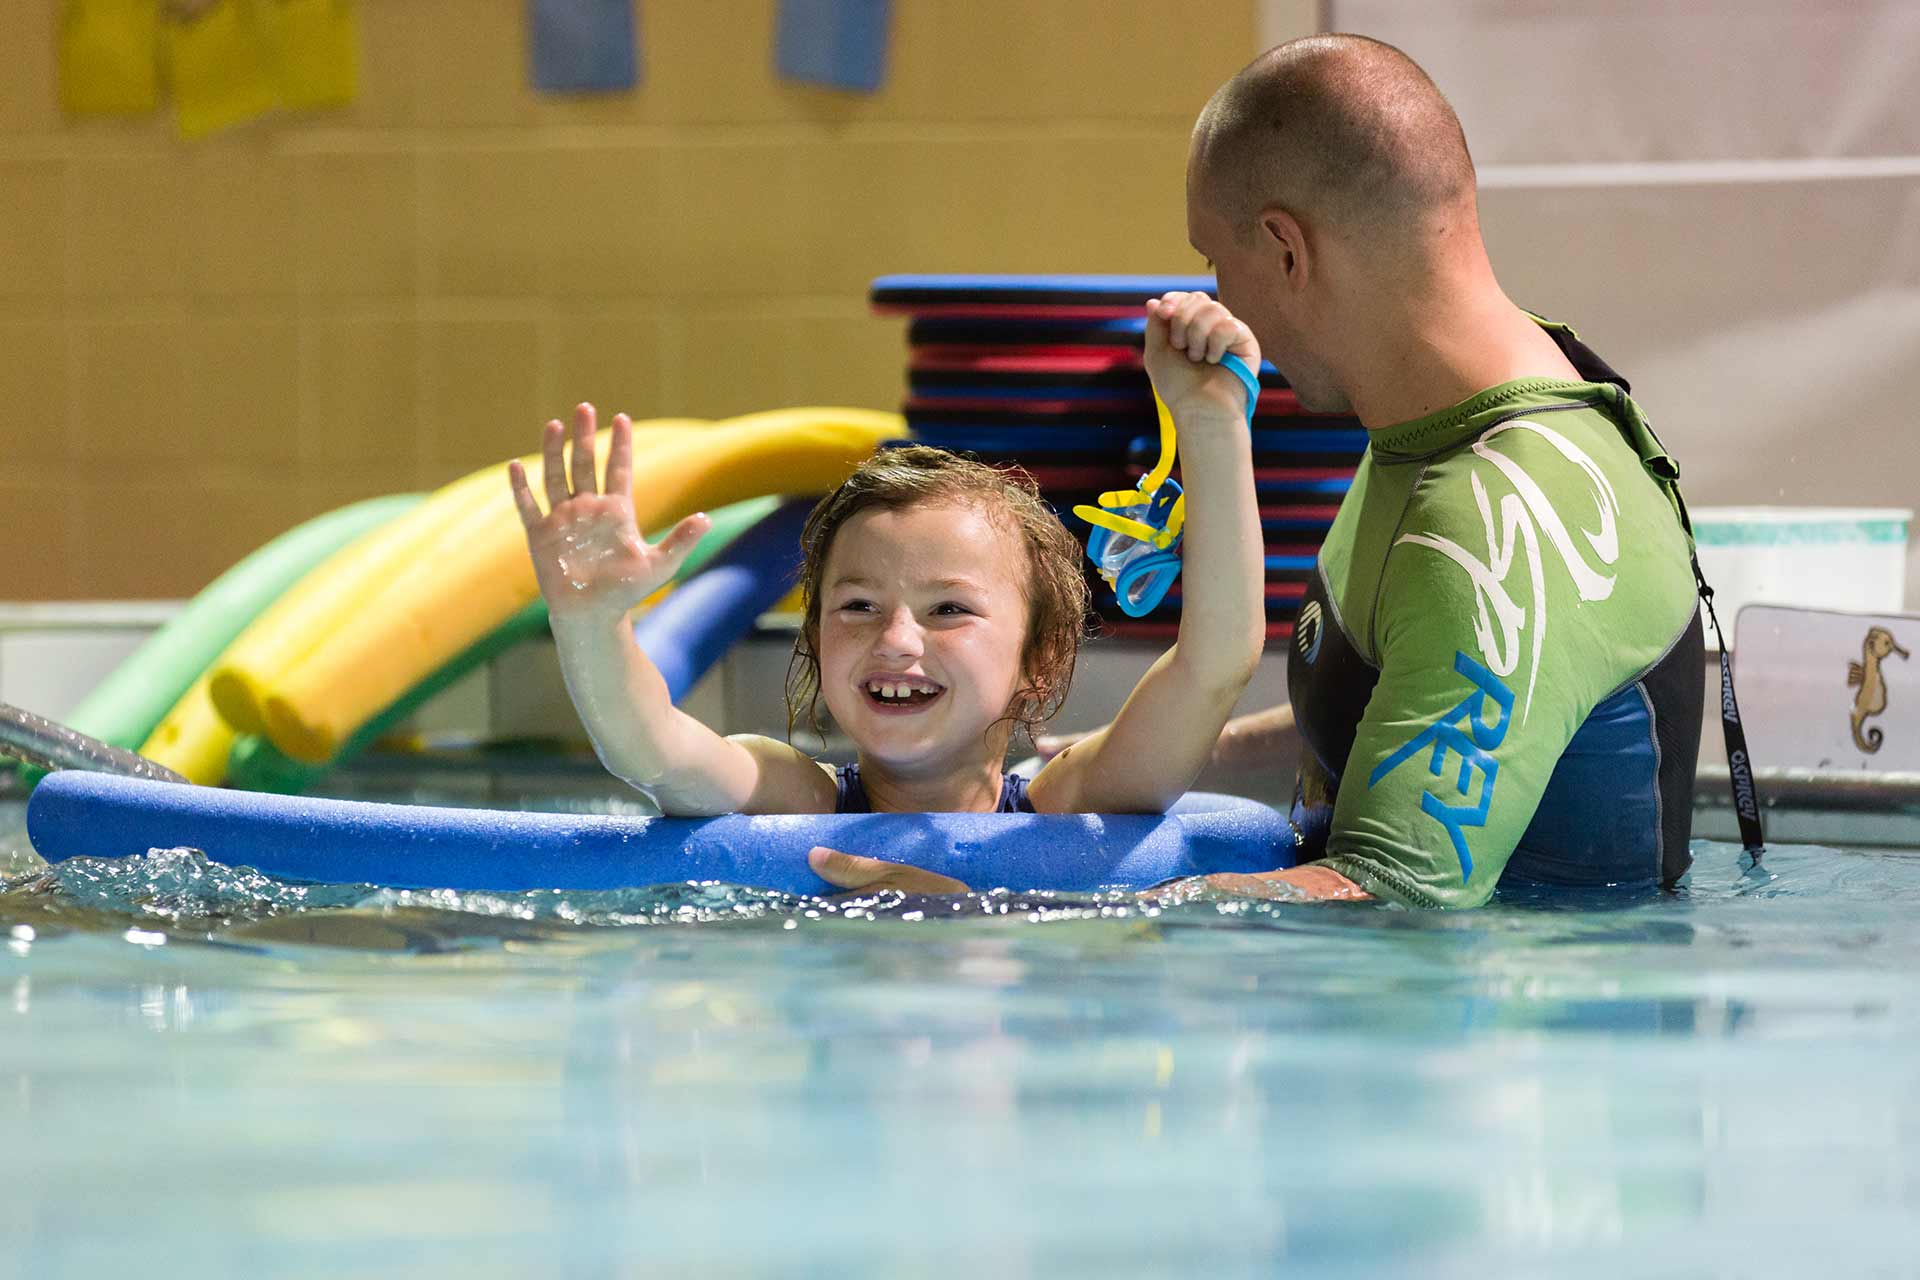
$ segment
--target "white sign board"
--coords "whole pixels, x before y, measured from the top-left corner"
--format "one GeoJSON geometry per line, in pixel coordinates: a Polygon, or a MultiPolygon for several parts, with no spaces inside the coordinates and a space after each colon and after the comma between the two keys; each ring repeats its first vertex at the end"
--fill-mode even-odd
{"type": "Polygon", "coordinates": [[[1737,692],[1756,767],[1920,773],[1920,615],[1854,613],[1754,605],[1739,610],[1734,643],[1737,692]]]}

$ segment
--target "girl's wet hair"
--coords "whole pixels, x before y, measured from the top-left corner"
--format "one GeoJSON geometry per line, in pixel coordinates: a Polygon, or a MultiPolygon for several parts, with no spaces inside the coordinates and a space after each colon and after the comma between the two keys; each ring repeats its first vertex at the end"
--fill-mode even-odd
{"type": "Polygon", "coordinates": [[[804,702],[810,727],[819,733],[821,579],[834,536],[857,513],[875,507],[897,510],[924,505],[968,505],[1015,530],[1026,551],[1027,571],[1020,583],[1029,609],[1021,662],[1024,682],[1005,716],[1030,735],[1057,711],[1068,692],[1090,605],[1090,593],[1080,565],[1082,547],[1042,499],[1032,478],[1019,467],[995,468],[935,447],[909,446],[876,453],[815,506],[802,531],[804,622],[790,661],[786,684],[789,738],[804,702]]]}

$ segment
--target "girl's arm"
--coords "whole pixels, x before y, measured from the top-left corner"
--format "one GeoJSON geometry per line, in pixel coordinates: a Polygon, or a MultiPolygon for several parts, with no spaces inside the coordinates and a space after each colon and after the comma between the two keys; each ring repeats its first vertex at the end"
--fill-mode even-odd
{"type": "Polygon", "coordinates": [[[1254,491],[1244,386],[1217,364],[1229,350],[1258,369],[1261,354],[1249,329],[1204,293],[1173,293],[1149,303],[1145,347],[1146,368],[1175,421],[1185,500],[1182,615],[1176,642],[1141,679],[1114,722],[1063,751],[1042,769],[1028,791],[1036,810],[1051,812],[1162,812],[1185,793],[1209,759],[1224,726],[1256,667],[1264,642],[1264,548],[1254,491]]]}
{"type": "Polygon", "coordinates": [[[571,478],[563,455],[565,431],[558,419],[547,423],[543,440],[544,485],[551,510],[543,515],[520,463],[509,464],[509,479],[551,622],[566,686],[599,757],[611,772],[650,796],[668,816],[701,816],[733,812],[826,812],[833,808],[834,783],[819,764],[789,746],[761,737],[724,738],[672,705],[664,679],[635,641],[628,613],[667,581],[710,524],[704,514],[687,517],[654,546],[638,532],[633,509],[631,424],[624,414],[614,418],[603,493],[596,485],[594,461],[595,409],[584,403],[575,412],[571,478]]]}

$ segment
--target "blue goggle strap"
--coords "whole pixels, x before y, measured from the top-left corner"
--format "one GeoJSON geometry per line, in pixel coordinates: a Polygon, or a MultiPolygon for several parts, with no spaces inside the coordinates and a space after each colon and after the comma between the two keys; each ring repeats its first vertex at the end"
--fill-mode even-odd
{"type": "MultiPolygon", "coordinates": [[[[1159,605],[1179,575],[1182,563],[1179,548],[1184,502],[1179,486],[1164,477],[1173,460],[1175,442],[1171,416],[1156,395],[1162,430],[1162,459],[1156,471],[1143,479],[1140,490],[1100,494],[1101,509],[1079,505],[1074,512],[1094,526],[1086,552],[1112,584],[1118,606],[1130,617],[1143,617],[1159,605]],[[1103,562],[1108,543],[1115,534],[1132,537],[1141,550],[1110,576],[1103,562]],[[1119,515],[1117,510],[1130,508],[1145,516],[1144,522],[1119,515]],[[1139,511],[1144,498],[1147,510],[1139,511]]],[[[1245,394],[1247,423],[1250,431],[1261,391],[1257,372],[1240,356],[1227,352],[1219,363],[1241,382],[1245,394]]]]}
{"type": "Polygon", "coordinates": [[[1221,357],[1220,365],[1236,376],[1242,384],[1246,395],[1246,414],[1248,425],[1251,429],[1261,389],[1257,371],[1251,368],[1243,358],[1233,353],[1227,353],[1221,357]]]}
{"type": "Polygon", "coordinates": [[[1144,617],[1159,605],[1179,575],[1182,565],[1181,557],[1176,549],[1134,558],[1125,565],[1117,576],[1114,586],[1116,603],[1129,617],[1144,617]]]}

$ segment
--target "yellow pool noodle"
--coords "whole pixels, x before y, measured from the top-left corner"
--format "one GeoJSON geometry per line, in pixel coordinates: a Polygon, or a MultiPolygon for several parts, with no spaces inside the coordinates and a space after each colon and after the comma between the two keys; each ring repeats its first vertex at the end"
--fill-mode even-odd
{"type": "MultiPolygon", "coordinates": [[[[293,759],[324,763],[369,718],[535,597],[537,588],[521,527],[503,478],[459,515],[401,555],[390,555],[370,593],[353,602],[346,617],[274,677],[263,701],[267,737],[293,759]]],[[[693,512],[771,493],[822,493],[840,481],[884,440],[907,434],[898,414],[856,409],[811,408],[773,411],[718,422],[707,428],[636,438],[633,493],[637,523],[644,529],[658,530],[693,512]]],[[[536,491],[540,478],[528,467],[536,491]]]]}
{"type": "Polygon", "coordinates": [[[238,734],[216,708],[210,695],[208,675],[203,674],[178,700],[139,748],[140,754],[171,769],[197,785],[217,785],[225,781],[228,770],[228,758],[238,734]]]}
{"type": "Polygon", "coordinates": [[[239,732],[258,733],[265,729],[260,707],[266,679],[288,660],[288,655],[321,642],[312,619],[332,613],[361,593],[370,574],[395,554],[404,554],[431,530],[429,506],[443,519],[450,496],[457,497],[464,480],[441,489],[418,507],[358,537],[310,571],[239,634],[208,669],[209,698],[227,723],[239,732]]]}
{"type": "MultiPolygon", "coordinates": [[[[141,754],[172,769],[194,784],[210,786],[224,785],[229,777],[231,753],[240,734],[216,707],[210,693],[211,677],[203,674],[181,697],[138,749],[141,754]]],[[[634,612],[637,618],[667,596],[673,588],[669,584],[650,595],[634,612]]],[[[798,609],[797,589],[780,608],[798,609]]]]}
{"type": "MultiPolygon", "coordinates": [[[[479,503],[509,495],[505,462],[479,469],[438,489],[414,509],[354,540],[314,569],[248,626],[210,666],[210,697],[222,716],[238,733],[266,733],[265,701],[275,679],[305,656],[326,644],[335,628],[348,623],[359,625],[359,603],[372,595],[393,572],[393,565],[417,562],[425,546],[479,503]]],[[[635,424],[636,448],[659,435],[705,428],[700,420],[664,419],[635,424]]],[[[542,489],[544,471],[539,454],[523,460],[536,493],[542,489]]],[[[597,443],[596,458],[605,454],[603,441],[597,443]]]]}

